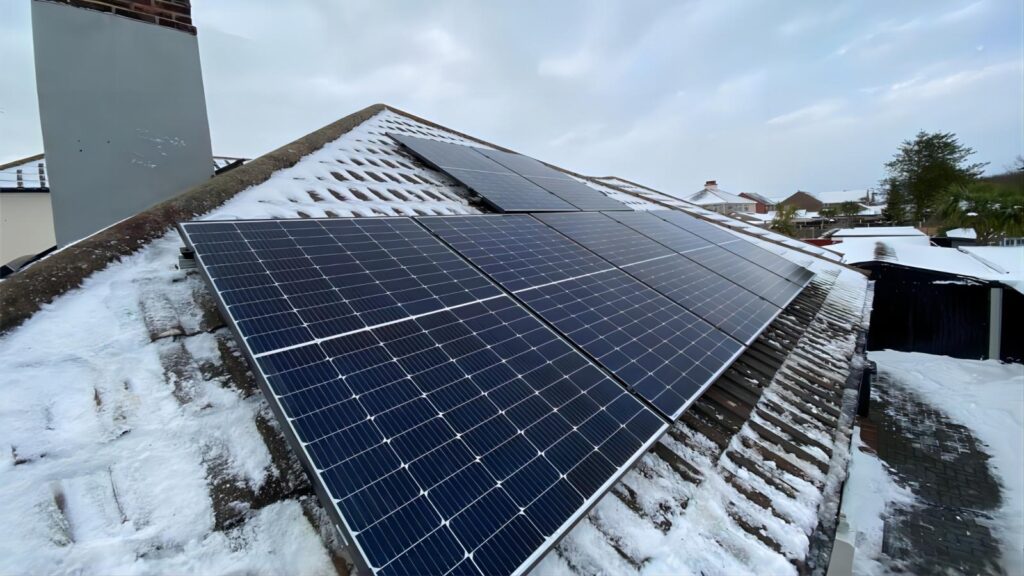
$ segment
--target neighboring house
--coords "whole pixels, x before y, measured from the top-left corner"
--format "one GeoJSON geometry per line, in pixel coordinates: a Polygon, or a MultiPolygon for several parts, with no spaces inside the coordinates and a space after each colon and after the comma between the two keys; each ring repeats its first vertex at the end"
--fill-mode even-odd
{"type": "Polygon", "coordinates": [[[826,247],[844,255],[844,262],[869,271],[875,283],[869,349],[910,351],[964,358],[993,358],[1005,361],[1024,362],[1024,326],[1020,321],[1024,311],[1024,247],[972,247],[960,249],[928,245],[927,236],[895,236],[847,237],[843,242],[826,247]]]}
{"type": "MultiPolygon", "coordinates": [[[[196,566],[237,571],[310,572],[332,570],[331,559],[347,570],[330,496],[316,497],[299,463],[310,464],[287,419],[276,420],[265,400],[277,398],[253,381],[237,339],[224,325],[200,275],[173,269],[182,240],[172,226],[185,219],[283,219],[481,214],[488,211],[470,190],[408,153],[388,135],[401,134],[492,149],[499,147],[379,104],[359,112],[68,247],[7,280],[0,296],[6,384],[19,389],[19,402],[34,409],[4,414],[15,465],[6,475],[29,494],[19,497],[18,523],[32,528],[14,532],[15,553],[4,560],[11,567],[52,567],[71,554],[85,571],[185,571],[196,566]],[[50,535],[46,527],[67,526],[67,517],[91,519],[65,539],[50,535]],[[59,354],[40,344],[60,333],[59,354]],[[103,424],[81,424],[63,417],[82,414],[103,424]],[[42,417],[55,401],[61,418],[42,417]],[[64,450],[52,438],[74,442],[64,450]]],[[[805,565],[828,565],[851,430],[854,391],[864,364],[860,351],[871,297],[866,278],[821,250],[617,179],[563,174],[639,211],[681,211],[698,218],[714,245],[700,249],[719,261],[796,263],[814,272],[809,289],[803,290],[653,445],[539,562],[538,573],[589,574],[600,571],[638,575],[644,565],[660,566],[666,573],[714,572],[792,572],[805,565]]],[[[722,278],[693,267],[697,284],[722,278]]],[[[632,229],[650,239],[661,236],[656,228],[632,229]]],[[[764,270],[757,281],[778,283],[780,278],[764,270]]],[[[274,250],[274,236],[265,237],[266,249],[274,250]]],[[[730,293],[746,288],[727,282],[730,293]]]]}
{"type": "Polygon", "coordinates": [[[853,190],[847,190],[823,192],[817,192],[812,194],[822,203],[822,208],[827,208],[838,209],[843,203],[852,202],[863,205],[873,205],[875,202],[875,194],[873,190],[869,189],[855,189],[853,190]]]}
{"type": "Polygon", "coordinates": [[[776,202],[762,195],[748,192],[741,192],[739,196],[755,202],[755,212],[758,214],[765,214],[775,209],[776,202]]]}
{"type": "Polygon", "coordinates": [[[798,191],[793,194],[777,202],[777,205],[784,205],[793,206],[800,210],[817,213],[821,210],[823,204],[819,199],[807,192],[802,191],[798,191]]]}
{"type": "Polygon", "coordinates": [[[861,227],[837,229],[827,232],[824,236],[829,237],[835,240],[840,240],[848,238],[911,238],[922,240],[926,246],[929,240],[928,235],[914,227],[910,226],[881,226],[877,227],[861,227]]]}
{"type": "MultiPolygon", "coordinates": [[[[51,192],[47,178],[47,164],[43,153],[0,165],[0,266],[8,266],[7,271],[15,271],[35,257],[55,247],[54,218],[51,202],[51,192]]],[[[242,164],[245,160],[241,158],[214,156],[211,172],[215,175],[228,171],[242,164]]]]}
{"type": "Polygon", "coordinates": [[[754,200],[727,192],[719,188],[716,181],[708,180],[703,189],[696,193],[682,198],[687,202],[724,215],[734,213],[754,213],[756,204],[754,200]]]}

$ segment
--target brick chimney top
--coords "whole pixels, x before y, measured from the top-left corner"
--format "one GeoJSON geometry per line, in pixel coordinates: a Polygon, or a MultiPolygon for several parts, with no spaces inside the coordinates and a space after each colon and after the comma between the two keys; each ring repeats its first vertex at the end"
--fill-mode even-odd
{"type": "Polygon", "coordinates": [[[196,36],[196,29],[192,24],[190,0],[50,0],[56,2],[90,10],[108,13],[169,28],[177,29],[196,36]]]}
{"type": "Polygon", "coordinates": [[[717,190],[718,186],[716,180],[708,180],[705,184],[705,189],[713,190],[717,190]]]}

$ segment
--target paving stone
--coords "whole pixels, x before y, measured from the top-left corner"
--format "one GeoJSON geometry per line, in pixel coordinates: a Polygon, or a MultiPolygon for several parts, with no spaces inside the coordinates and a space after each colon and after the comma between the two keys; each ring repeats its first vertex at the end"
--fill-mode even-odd
{"type": "Polygon", "coordinates": [[[871,415],[862,424],[862,428],[869,428],[879,457],[894,471],[897,483],[909,487],[919,500],[912,508],[896,510],[885,522],[882,551],[890,571],[917,574],[953,573],[1002,575],[998,542],[985,524],[1001,503],[1000,487],[989,466],[990,457],[969,429],[950,420],[948,416],[882,372],[873,389],[871,415]]]}

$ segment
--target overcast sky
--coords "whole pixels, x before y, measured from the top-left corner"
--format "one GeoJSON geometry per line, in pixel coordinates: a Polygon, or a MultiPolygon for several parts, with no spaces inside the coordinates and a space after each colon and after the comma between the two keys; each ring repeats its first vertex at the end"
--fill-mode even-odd
{"type": "MultiPolygon", "coordinates": [[[[621,176],[675,193],[699,190],[706,179],[717,179],[722,189],[783,196],[797,189],[820,191],[874,186],[882,176],[882,166],[900,143],[920,130],[954,132],[997,172],[1004,170],[1024,148],[1024,56],[1022,3],[1018,0],[767,2],[720,0],[693,2],[408,1],[250,0],[193,0],[214,150],[221,155],[257,156],[367,105],[381,101],[459,130],[585,174],[621,176]]],[[[28,0],[0,0],[0,163],[41,151],[28,0]]]]}

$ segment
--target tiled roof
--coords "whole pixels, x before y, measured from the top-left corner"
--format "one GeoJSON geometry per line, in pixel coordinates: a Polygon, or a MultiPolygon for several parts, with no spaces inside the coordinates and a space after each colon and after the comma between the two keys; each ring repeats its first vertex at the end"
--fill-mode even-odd
{"type": "MultiPolygon", "coordinates": [[[[61,513],[55,505],[24,508],[35,535],[62,515],[94,510],[100,540],[56,544],[45,538],[18,543],[33,554],[16,557],[15,568],[48,567],[91,541],[95,555],[75,555],[73,565],[85,571],[123,571],[129,562],[133,570],[164,571],[193,567],[194,542],[202,542],[203,566],[251,566],[245,558],[321,558],[326,551],[343,564],[334,532],[278,431],[208,293],[196,275],[170,269],[181,239],[171,230],[131,256],[115,262],[74,291],[59,297],[2,341],[24,352],[5,351],[5,380],[27,383],[35,379],[46,354],[27,345],[59,333],[75,344],[45,362],[61,380],[61,413],[96,414],[104,424],[76,432],[74,451],[53,450],[46,417],[26,418],[27,425],[9,431],[20,458],[45,458],[46,466],[17,467],[10,477],[23,485],[61,485],[75,511],[61,513]],[[206,490],[204,504],[175,514],[180,503],[147,490],[164,484],[171,464],[191,490],[206,490]],[[94,346],[97,319],[121,336],[116,345],[94,346]],[[174,434],[148,430],[149,419],[159,426],[173,422],[174,434]],[[163,454],[175,459],[164,467],[151,461],[163,454]],[[271,556],[258,556],[267,541],[273,543],[271,556]],[[156,553],[150,534],[163,535],[156,553]],[[309,531],[302,508],[319,531],[309,531]]],[[[637,210],[682,209],[816,271],[815,280],[630,472],[543,561],[537,573],[792,573],[826,558],[848,443],[850,403],[843,384],[857,370],[856,343],[866,324],[863,313],[870,296],[866,277],[836,263],[837,255],[696,207],[651,189],[617,178],[575,178],[637,210]]],[[[487,144],[386,108],[295,163],[244,189],[203,218],[284,218],[478,213],[482,210],[467,189],[407,155],[385,135],[394,132],[480,146],[487,144]]],[[[46,406],[54,387],[45,383],[19,392],[27,406],[46,406]]],[[[4,422],[22,422],[19,416],[5,413],[4,422]]]]}

